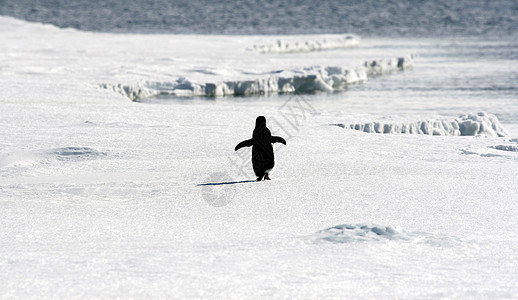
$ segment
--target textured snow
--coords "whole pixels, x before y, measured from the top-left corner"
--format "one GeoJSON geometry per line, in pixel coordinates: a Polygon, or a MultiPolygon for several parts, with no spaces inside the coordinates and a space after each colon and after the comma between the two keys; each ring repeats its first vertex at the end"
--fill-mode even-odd
{"type": "Polygon", "coordinates": [[[389,226],[365,224],[358,224],[354,225],[350,224],[342,224],[344,225],[339,225],[320,231],[315,234],[315,238],[336,243],[343,243],[355,241],[368,241],[384,239],[388,239],[392,240],[397,239],[406,239],[406,234],[389,226]]]}
{"type": "Polygon", "coordinates": [[[474,136],[481,135],[499,137],[508,137],[509,133],[504,129],[495,115],[480,112],[477,114],[472,114],[462,115],[453,120],[432,120],[398,123],[371,122],[362,124],[351,124],[347,125],[339,123],[333,125],[345,128],[357,130],[369,133],[398,134],[419,134],[445,136],[474,136]]]}
{"type": "Polygon", "coordinates": [[[92,159],[96,159],[97,157],[106,155],[107,154],[88,147],[66,147],[62,148],[43,150],[23,151],[11,153],[0,154],[0,168],[17,165],[29,165],[37,163],[43,163],[55,160],[71,160],[92,159]]]}
{"type": "Polygon", "coordinates": [[[436,235],[424,232],[410,232],[390,226],[371,224],[342,224],[319,231],[311,237],[317,241],[321,241],[341,244],[342,243],[369,242],[381,242],[389,240],[403,242],[409,242],[415,244],[426,244],[434,246],[448,247],[461,246],[465,241],[442,235],[436,235]]]}
{"type": "Polygon", "coordinates": [[[505,151],[518,152],[518,146],[514,145],[495,145],[497,146],[492,146],[490,147],[499,150],[505,151]]]}

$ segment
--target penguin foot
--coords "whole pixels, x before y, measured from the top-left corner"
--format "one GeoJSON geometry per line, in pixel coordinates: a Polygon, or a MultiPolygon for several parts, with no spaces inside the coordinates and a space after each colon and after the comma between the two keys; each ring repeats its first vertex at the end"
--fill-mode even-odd
{"type": "Polygon", "coordinates": [[[271,180],[268,174],[267,173],[264,177],[264,180],[271,180]]]}
{"type": "MultiPolygon", "coordinates": [[[[259,177],[257,177],[256,181],[261,181],[263,176],[259,177]]],[[[265,177],[265,179],[266,179],[266,178],[265,177]]]]}

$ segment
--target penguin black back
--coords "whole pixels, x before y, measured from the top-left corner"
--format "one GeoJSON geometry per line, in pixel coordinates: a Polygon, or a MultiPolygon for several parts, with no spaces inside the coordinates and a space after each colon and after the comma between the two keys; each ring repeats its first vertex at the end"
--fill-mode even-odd
{"type": "Polygon", "coordinates": [[[279,142],[285,144],[287,143],[282,137],[272,136],[270,131],[266,125],[266,119],[263,115],[256,118],[256,122],[254,130],[253,129],[252,139],[243,141],[235,147],[236,152],[239,148],[252,146],[252,161],[254,172],[259,182],[263,177],[267,180],[269,180],[268,174],[273,168],[275,164],[274,152],[273,150],[272,143],[279,142]]]}

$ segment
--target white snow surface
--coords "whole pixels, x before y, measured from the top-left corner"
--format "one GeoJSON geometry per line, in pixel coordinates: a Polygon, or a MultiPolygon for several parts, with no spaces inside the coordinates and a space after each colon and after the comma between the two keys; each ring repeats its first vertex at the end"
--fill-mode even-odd
{"type": "MultiPolygon", "coordinates": [[[[280,55],[247,52],[249,45],[270,43],[283,37],[136,35],[88,33],[0,17],[0,227],[0,299],[48,298],[216,298],[220,299],[329,298],[378,299],[385,298],[423,299],[436,298],[518,298],[518,274],[518,152],[504,146],[516,146],[516,137],[480,136],[449,136],[369,134],[327,125],[339,122],[350,124],[397,114],[399,106],[384,101],[377,106],[362,102],[307,101],[302,96],[280,95],[271,100],[261,98],[210,100],[195,99],[140,103],[98,86],[102,83],[173,82],[180,76],[200,83],[257,78],[272,71],[300,69],[312,64],[323,66],[359,66],[362,62],[408,55],[374,47],[367,51],[355,48],[280,55]],[[276,168],[271,181],[254,182],[249,149],[233,152],[235,144],[250,137],[257,115],[266,115],[271,133],[285,137],[287,146],[276,147],[276,168]],[[301,114],[293,114],[293,107],[304,108],[301,114]]],[[[422,120],[446,118],[425,110],[425,104],[413,104],[422,115],[422,120]]],[[[464,113],[451,109],[449,116],[464,113]]]]}

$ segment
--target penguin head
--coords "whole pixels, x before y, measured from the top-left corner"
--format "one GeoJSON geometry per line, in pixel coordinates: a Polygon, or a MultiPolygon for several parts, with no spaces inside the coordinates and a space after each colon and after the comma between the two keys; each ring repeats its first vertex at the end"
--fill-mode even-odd
{"type": "Polygon", "coordinates": [[[264,116],[258,116],[256,119],[256,128],[266,126],[266,120],[264,116]]]}

